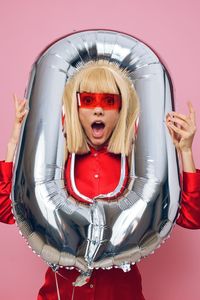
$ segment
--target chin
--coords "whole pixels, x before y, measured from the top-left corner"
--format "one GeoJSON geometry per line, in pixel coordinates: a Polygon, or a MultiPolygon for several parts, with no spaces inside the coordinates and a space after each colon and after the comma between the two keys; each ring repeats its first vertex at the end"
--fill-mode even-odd
{"type": "Polygon", "coordinates": [[[99,146],[103,145],[106,141],[105,139],[101,140],[103,139],[96,140],[92,140],[94,139],[90,140],[93,145],[95,146],[99,146]]]}

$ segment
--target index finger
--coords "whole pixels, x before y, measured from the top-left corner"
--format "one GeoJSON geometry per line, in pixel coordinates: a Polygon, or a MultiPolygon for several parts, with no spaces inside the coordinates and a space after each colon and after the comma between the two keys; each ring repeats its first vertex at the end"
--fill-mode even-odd
{"type": "Polygon", "coordinates": [[[17,111],[18,107],[18,99],[15,93],[14,92],[13,96],[15,104],[15,108],[17,111]]]}
{"type": "Polygon", "coordinates": [[[193,122],[195,123],[195,110],[194,109],[191,101],[188,101],[187,105],[188,103],[189,113],[190,117],[193,122]]]}

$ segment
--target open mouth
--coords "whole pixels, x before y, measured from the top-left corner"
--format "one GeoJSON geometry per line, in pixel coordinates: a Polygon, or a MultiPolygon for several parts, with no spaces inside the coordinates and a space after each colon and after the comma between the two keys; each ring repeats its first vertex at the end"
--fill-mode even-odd
{"type": "Polygon", "coordinates": [[[105,126],[105,124],[101,121],[97,121],[93,122],[91,126],[92,128],[93,136],[99,138],[100,138],[104,135],[103,134],[105,126]]]}

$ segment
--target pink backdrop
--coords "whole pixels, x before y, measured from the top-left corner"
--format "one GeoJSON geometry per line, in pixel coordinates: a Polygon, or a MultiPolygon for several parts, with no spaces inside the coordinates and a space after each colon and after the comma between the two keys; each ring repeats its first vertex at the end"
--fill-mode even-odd
{"type": "MultiPolygon", "coordinates": [[[[13,106],[12,93],[15,92],[19,95],[23,95],[31,66],[37,55],[51,42],[73,31],[94,28],[111,29],[129,33],[149,44],[161,57],[169,70],[174,84],[176,107],[178,112],[187,112],[186,102],[191,99],[197,112],[197,122],[198,128],[200,117],[199,94],[200,47],[199,34],[200,4],[198,0],[170,0],[164,1],[156,0],[146,1],[142,0],[138,1],[124,0],[119,3],[107,0],[95,1],[56,1],[25,1],[21,0],[15,1],[1,1],[0,18],[1,53],[0,57],[1,71],[1,80],[0,99],[1,103],[0,118],[1,122],[0,133],[1,138],[0,153],[0,159],[4,159],[7,144],[12,126],[14,110],[13,106]]],[[[191,299],[200,300],[200,287],[199,283],[200,271],[199,249],[200,245],[200,231],[189,230],[176,226],[168,240],[154,254],[144,259],[138,264],[142,274],[144,294],[147,300],[186,300],[191,299]]],[[[13,300],[36,299],[37,291],[43,282],[46,265],[27,246],[19,234],[16,226],[0,224],[1,245],[0,254],[1,260],[0,283],[0,299],[13,300]]],[[[198,131],[194,143],[194,153],[196,164],[200,168],[200,159],[198,155],[198,145],[200,141],[200,136],[198,131]]]]}

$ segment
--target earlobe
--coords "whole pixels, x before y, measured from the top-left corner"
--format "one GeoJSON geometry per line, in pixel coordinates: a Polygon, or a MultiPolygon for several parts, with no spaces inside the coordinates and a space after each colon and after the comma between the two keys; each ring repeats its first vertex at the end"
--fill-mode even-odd
{"type": "Polygon", "coordinates": [[[65,140],[67,140],[67,135],[65,127],[64,123],[65,125],[65,116],[63,112],[61,118],[63,119],[61,120],[62,124],[62,130],[65,140]]]}
{"type": "Polygon", "coordinates": [[[62,131],[64,131],[64,127],[65,119],[65,115],[63,111],[62,113],[62,117],[61,115],[62,121],[61,119],[62,123],[62,131]]]}
{"type": "Polygon", "coordinates": [[[139,124],[139,115],[135,121],[134,130],[134,135],[136,138],[137,135],[139,124]]]}

